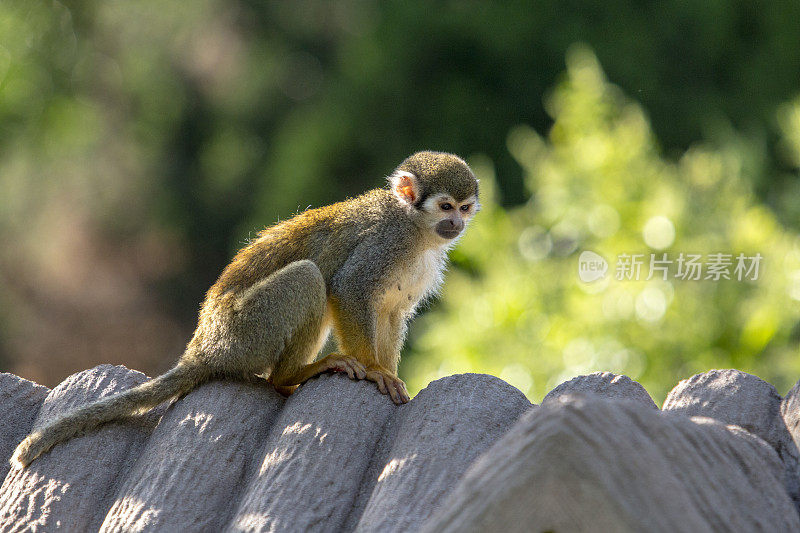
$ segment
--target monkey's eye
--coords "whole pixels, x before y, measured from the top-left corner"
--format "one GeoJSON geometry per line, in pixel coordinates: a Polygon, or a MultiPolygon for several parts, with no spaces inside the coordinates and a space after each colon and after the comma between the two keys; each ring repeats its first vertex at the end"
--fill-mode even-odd
{"type": "Polygon", "coordinates": [[[440,208],[444,211],[448,211],[453,209],[453,208],[452,204],[448,203],[442,203],[440,206],[440,208]]]}
{"type": "Polygon", "coordinates": [[[465,212],[469,211],[472,205],[473,204],[467,204],[460,206],[460,210],[464,212],[465,212]]]}

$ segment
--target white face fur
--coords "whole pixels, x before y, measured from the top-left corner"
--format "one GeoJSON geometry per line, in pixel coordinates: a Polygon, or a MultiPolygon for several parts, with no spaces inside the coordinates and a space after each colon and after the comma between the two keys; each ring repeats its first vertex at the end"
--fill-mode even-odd
{"type": "Polygon", "coordinates": [[[440,246],[451,247],[463,233],[467,224],[480,208],[480,204],[474,195],[459,202],[447,193],[440,193],[431,195],[418,207],[414,207],[414,203],[419,193],[416,178],[412,173],[403,171],[396,171],[389,178],[392,191],[396,198],[411,211],[413,212],[418,224],[430,230],[432,236],[440,246]]]}
{"type": "Polygon", "coordinates": [[[480,208],[477,199],[474,195],[458,203],[451,195],[441,193],[430,197],[420,206],[420,210],[423,214],[426,227],[430,228],[431,232],[444,242],[441,244],[453,245],[462,234],[467,224],[480,208]]]}

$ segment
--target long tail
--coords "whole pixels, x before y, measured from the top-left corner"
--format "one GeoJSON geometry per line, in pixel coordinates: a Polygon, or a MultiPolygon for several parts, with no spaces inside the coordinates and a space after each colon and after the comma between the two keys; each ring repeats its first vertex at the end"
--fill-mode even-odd
{"type": "Polygon", "coordinates": [[[41,454],[48,451],[55,445],[91,430],[105,423],[131,415],[141,413],[153,408],[163,402],[188,392],[209,378],[203,366],[180,363],[164,374],[116,395],[106,397],[60,416],[43,427],[38,428],[25,438],[17,447],[10,461],[12,465],[26,467],[41,454]]]}

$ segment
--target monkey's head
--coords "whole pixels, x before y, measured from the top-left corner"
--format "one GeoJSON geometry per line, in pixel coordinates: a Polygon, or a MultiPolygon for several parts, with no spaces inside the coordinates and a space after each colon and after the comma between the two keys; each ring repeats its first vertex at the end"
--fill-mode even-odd
{"type": "Polygon", "coordinates": [[[401,163],[388,179],[392,192],[417,225],[432,232],[437,238],[445,242],[451,241],[460,235],[469,221],[480,208],[478,200],[478,181],[466,163],[460,158],[452,154],[439,152],[425,151],[413,154],[401,163]]]}

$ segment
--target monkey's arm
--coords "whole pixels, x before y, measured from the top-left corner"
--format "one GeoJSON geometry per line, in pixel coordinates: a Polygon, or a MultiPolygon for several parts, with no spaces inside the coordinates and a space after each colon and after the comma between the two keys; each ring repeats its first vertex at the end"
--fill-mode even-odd
{"type": "MultiPolygon", "coordinates": [[[[341,300],[334,300],[333,307],[334,326],[344,355],[354,358],[366,368],[366,379],[376,383],[381,393],[388,394],[396,404],[407,403],[410,398],[404,383],[396,374],[399,352],[398,345],[401,340],[399,330],[384,337],[376,330],[376,318],[374,310],[361,311],[351,306],[359,300],[347,300],[347,304],[341,306],[341,300]],[[387,347],[386,357],[379,357],[383,352],[378,351],[383,346],[387,347]]],[[[361,301],[358,305],[369,305],[369,301],[361,301]]],[[[336,353],[328,357],[337,357],[336,353]]]]}
{"type": "Polygon", "coordinates": [[[335,329],[341,349],[348,355],[356,358],[366,366],[377,364],[378,358],[377,319],[378,303],[385,289],[386,280],[393,262],[402,247],[397,237],[387,231],[388,235],[372,235],[357,246],[344,263],[332,276],[329,287],[329,302],[335,329]]]}
{"type": "Polygon", "coordinates": [[[369,298],[362,294],[358,294],[357,291],[347,292],[341,290],[332,294],[330,299],[335,329],[341,350],[348,355],[354,357],[366,366],[374,366],[377,362],[377,350],[376,313],[369,298]]]}
{"type": "Polygon", "coordinates": [[[377,353],[377,360],[380,365],[385,368],[396,374],[403,342],[405,338],[407,329],[407,322],[406,313],[399,309],[386,310],[378,314],[377,353]]]}
{"type": "Polygon", "coordinates": [[[381,316],[379,321],[377,305],[386,287],[382,286],[393,264],[403,253],[403,244],[394,235],[386,235],[363,242],[331,281],[330,300],[334,325],[341,348],[345,355],[352,357],[364,365],[367,371],[366,378],[375,382],[382,393],[390,395],[395,403],[404,403],[410,400],[404,384],[396,375],[399,346],[402,341],[404,322],[381,316]]]}

